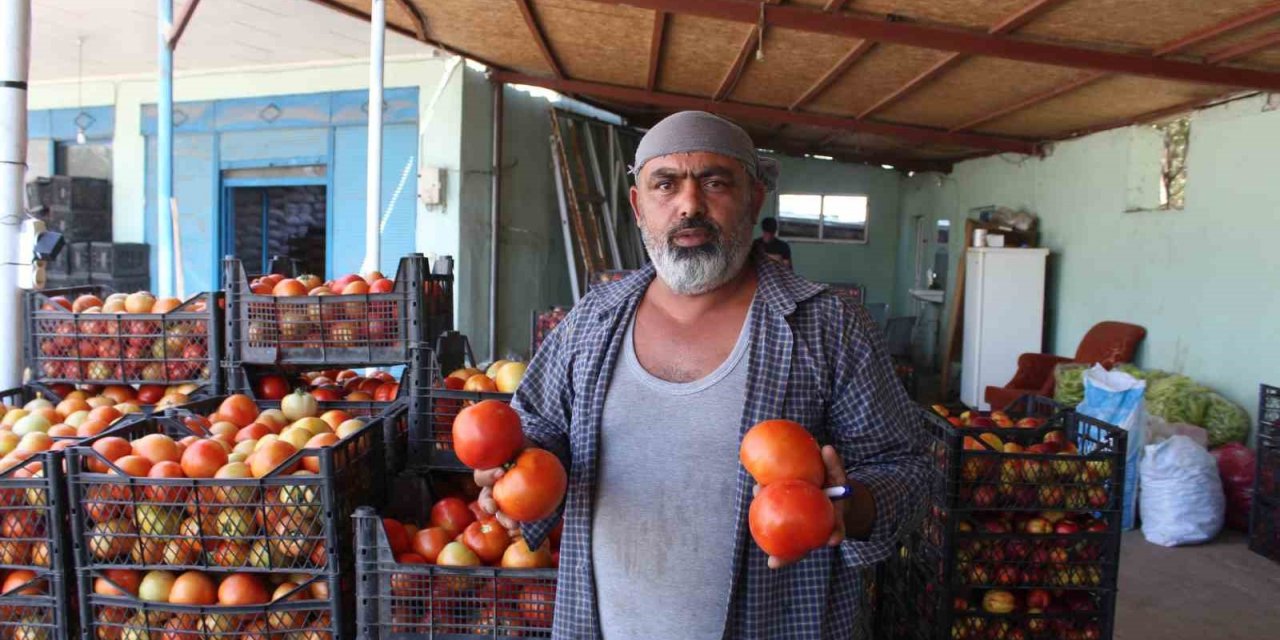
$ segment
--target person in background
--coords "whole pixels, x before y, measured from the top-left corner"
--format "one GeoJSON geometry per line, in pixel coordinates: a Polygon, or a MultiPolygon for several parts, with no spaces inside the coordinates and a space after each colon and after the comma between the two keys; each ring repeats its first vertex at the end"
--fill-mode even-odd
{"type": "Polygon", "coordinates": [[[761,223],[762,235],[753,242],[752,250],[761,252],[767,257],[792,269],[791,252],[789,244],[777,237],[777,220],[773,217],[765,217],[761,223]]]}

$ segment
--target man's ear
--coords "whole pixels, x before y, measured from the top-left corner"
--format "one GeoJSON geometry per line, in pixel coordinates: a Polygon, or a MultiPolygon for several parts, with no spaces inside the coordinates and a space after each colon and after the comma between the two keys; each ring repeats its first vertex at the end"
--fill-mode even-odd
{"type": "Polygon", "coordinates": [[[633,216],[638,225],[640,222],[640,214],[638,204],[638,189],[634,185],[630,187],[629,194],[629,199],[633,212],[633,216]]]}

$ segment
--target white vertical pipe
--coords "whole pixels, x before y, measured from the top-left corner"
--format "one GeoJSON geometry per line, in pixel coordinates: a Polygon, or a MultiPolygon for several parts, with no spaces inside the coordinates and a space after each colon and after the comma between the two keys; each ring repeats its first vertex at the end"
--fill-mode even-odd
{"type": "Polygon", "coordinates": [[[0,333],[0,388],[13,388],[22,382],[22,346],[23,342],[22,293],[18,287],[18,268],[15,263],[31,263],[30,256],[17,256],[21,220],[24,216],[24,180],[27,144],[27,84],[29,72],[31,9],[30,0],[2,0],[0,4],[0,333]]]}
{"type": "Polygon", "coordinates": [[[370,68],[369,80],[368,118],[365,256],[362,273],[380,269],[380,224],[382,161],[384,55],[386,18],[385,13],[385,0],[372,0],[371,13],[370,68]]]}
{"type": "Polygon", "coordinates": [[[181,267],[174,264],[174,237],[170,204],[173,194],[173,53],[167,38],[173,21],[173,0],[157,0],[157,44],[158,64],[157,147],[157,198],[156,207],[158,228],[157,241],[157,293],[161,296],[172,296],[175,292],[175,269],[181,267]]]}

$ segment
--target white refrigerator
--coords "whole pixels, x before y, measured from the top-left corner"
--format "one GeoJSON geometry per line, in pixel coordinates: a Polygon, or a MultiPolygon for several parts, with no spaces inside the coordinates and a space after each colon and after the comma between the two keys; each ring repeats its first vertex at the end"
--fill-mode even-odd
{"type": "Polygon", "coordinates": [[[1041,351],[1043,340],[1046,264],[1049,250],[1041,248],[968,248],[966,252],[961,387],[961,401],[968,406],[985,410],[990,409],[983,397],[987,386],[1003,386],[1011,380],[1016,370],[1018,357],[1024,353],[1041,351]]]}

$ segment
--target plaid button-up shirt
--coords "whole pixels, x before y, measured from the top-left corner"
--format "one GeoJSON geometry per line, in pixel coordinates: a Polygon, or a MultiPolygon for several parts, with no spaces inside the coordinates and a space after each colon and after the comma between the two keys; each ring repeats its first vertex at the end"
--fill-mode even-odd
{"type": "MultiPolygon", "coordinates": [[[[733,549],[734,567],[724,637],[732,639],[848,638],[869,636],[870,615],[863,603],[868,569],[891,554],[896,539],[916,512],[921,497],[925,459],[908,398],[894,374],[880,333],[864,310],[767,260],[757,260],[759,286],[751,316],[747,390],[738,435],[765,419],[788,418],[806,426],[821,444],[833,444],[846,464],[849,478],[867,487],[875,498],[877,517],[869,540],[846,540],[838,547],[815,550],[798,563],[780,570],[769,570],[766,556],[750,538],[747,522],[753,480],[739,467],[736,497],[736,535],[733,549]]],[[[620,281],[596,288],[580,302],[540,347],[512,403],[523,417],[525,433],[534,443],[559,455],[568,472],[553,638],[574,640],[601,637],[592,566],[592,526],[605,395],[624,340],[625,329],[655,272],[650,266],[620,281]]],[[[525,535],[536,549],[554,522],[548,521],[525,526],[525,535]]],[[[636,520],[652,516],[636,512],[636,520]]]]}

